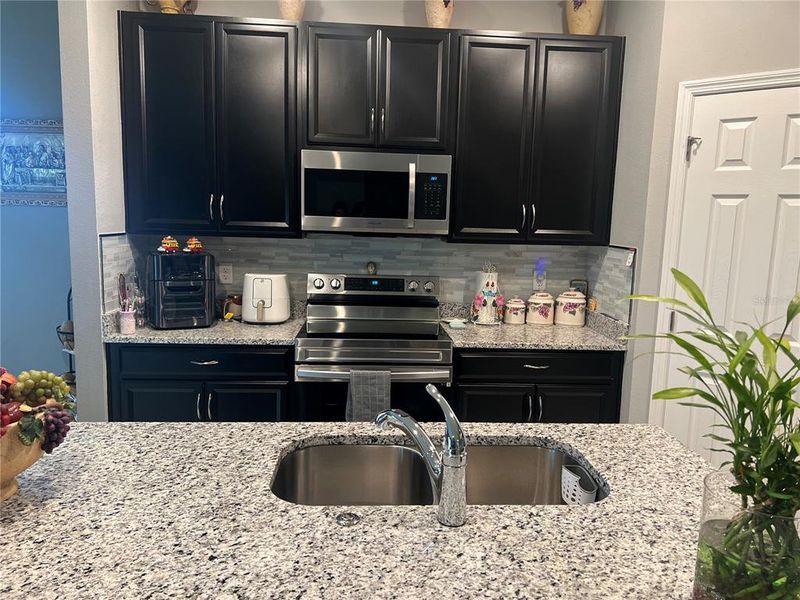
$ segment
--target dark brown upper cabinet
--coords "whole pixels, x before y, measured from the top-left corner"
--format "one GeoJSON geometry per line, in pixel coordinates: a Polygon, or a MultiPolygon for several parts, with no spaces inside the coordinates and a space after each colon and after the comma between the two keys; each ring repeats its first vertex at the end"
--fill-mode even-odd
{"type": "Polygon", "coordinates": [[[460,41],[461,58],[454,198],[452,204],[452,239],[466,241],[603,245],[609,241],[620,98],[624,39],[605,37],[590,38],[522,36],[464,35],[460,41]]]}
{"type": "Polygon", "coordinates": [[[232,23],[217,23],[217,124],[219,184],[219,228],[222,233],[249,231],[289,231],[295,222],[296,102],[296,31],[293,27],[232,23]]]}
{"type": "Polygon", "coordinates": [[[377,28],[369,26],[308,26],[308,95],[307,110],[309,143],[332,145],[369,145],[374,143],[375,137],[377,28]]]}
{"type": "Polygon", "coordinates": [[[126,230],[133,233],[297,235],[299,224],[296,193],[296,133],[297,29],[292,25],[242,22],[208,17],[120,12],[120,29],[126,230]]]}
{"type": "Polygon", "coordinates": [[[535,120],[533,178],[530,202],[529,240],[534,242],[608,244],[609,238],[621,84],[622,54],[621,41],[541,39],[539,47],[535,120]]]}
{"type": "Polygon", "coordinates": [[[214,105],[214,27],[210,21],[188,20],[135,13],[121,13],[122,111],[124,146],[126,224],[128,232],[213,232],[217,227],[213,206],[216,187],[214,105]]]}
{"type": "Polygon", "coordinates": [[[316,145],[337,146],[353,146],[445,150],[448,144],[451,65],[451,47],[453,36],[452,32],[427,29],[349,25],[311,24],[307,30],[307,143],[316,145]]]}
{"type": "Polygon", "coordinates": [[[537,41],[532,39],[477,36],[468,35],[461,38],[461,56],[454,199],[452,208],[454,237],[478,240],[526,241],[528,185],[533,112],[534,74],[537,41]]]}

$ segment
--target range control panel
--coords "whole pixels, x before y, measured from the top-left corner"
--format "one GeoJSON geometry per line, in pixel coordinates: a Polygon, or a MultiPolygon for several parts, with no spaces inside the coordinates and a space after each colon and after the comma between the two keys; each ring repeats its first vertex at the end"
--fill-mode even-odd
{"type": "Polygon", "coordinates": [[[416,173],[416,179],[415,202],[415,219],[445,220],[447,216],[448,178],[446,174],[440,173],[416,173]]]}
{"type": "Polygon", "coordinates": [[[393,276],[330,274],[309,274],[307,281],[307,294],[353,294],[400,295],[413,295],[434,296],[439,290],[439,278],[428,276],[393,276]]]}

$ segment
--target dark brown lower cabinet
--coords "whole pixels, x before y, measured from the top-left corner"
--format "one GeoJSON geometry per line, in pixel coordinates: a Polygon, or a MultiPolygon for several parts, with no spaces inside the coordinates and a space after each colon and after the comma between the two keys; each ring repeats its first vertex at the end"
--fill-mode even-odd
{"type": "Polygon", "coordinates": [[[156,421],[179,422],[187,421],[242,422],[277,421],[290,420],[288,396],[291,366],[291,349],[287,347],[272,347],[177,345],[107,344],[109,418],[113,421],[156,421]]]}
{"type": "Polygon", "coordinates": [[[483,351],[467,350],[456,353],[456,377],[455,410],[461,420],[475,422],[558,423],[610,423],[619,421],[621,376],[624,354],[620,352],[557,352],[483,351]]]}

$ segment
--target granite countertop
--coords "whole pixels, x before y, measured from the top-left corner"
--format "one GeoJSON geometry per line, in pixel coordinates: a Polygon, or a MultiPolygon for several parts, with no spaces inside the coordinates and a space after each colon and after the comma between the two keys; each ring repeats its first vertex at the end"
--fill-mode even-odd
{"type": "Polygon", "coordinates": [[[109,343],[183,344],[279,345],[293,345],[295,338],[305,323],[305,316],[297,316],[281,324],[263,325],[248,324],[235,321],[217,321],[208,328],[163,330],[159,330],[148,327],[140,328],[132,335],[124,335],[114,331],[107,332],[104,337],[104,342],[109,343]]]}
{"type": "MultiPolygon", "coordinates": [[[[443,323],[442,328],[452,340],[454,348],[466,348],[548,350],[598,350],[625,351],[625,344],[588,327],[515,325],[481,326],[469,323],[465,329],[453,329],[443,323]]],[[[280,324],[270,325],[256,325],[237,322],[218,321],[209,328],[168,330],[158,330],[147,327],[138,329],[134,335],[123,335],[114,331],[106,332],[103,342],[110,343],[184,344],[280,345],[294,345],[295,338],[304,326],[304,317],[298,316],[280,324]]]]}
{"type": "Polygon", "coordinates": [[[273,469],[287,448],[322,443],[399,441],[397,433],[377,431],[369,424],[299,423],[77,423],[63,445],[19,477],[20,493],[0,506],[0,555],[4,557],[0,593],[5,598],[199,598],[203,599],[298,598],[410,599],[519,598],[594,600],[686,599],[690,594],[701,502],[702,478],[712,467],[664,431],[647,425],[552,425],[464,424],[471,443],[535,443],[577,448],[608,482],[611,494],[602,502],[581,506],[469,506],[466,525],[451,529],[437,524],[435,506],[369,506],[349,507],[299,506],[280,500],[269,491],[273,469]],[[361,524],[347,528],[336,525],[335,517],[346,509],[361,515],[361,524]]]}
{"type": "Polygon", "coordinates": [[[626,346],[624,342],[606,336],[589,327],[579,327],[560,325],[547,326],[535,325],[509,325],[483,326],[469,323],[464,329],[453,329],[444,325],[444,329],[452,340],[454,348],[518,349],[533,350],[537,349],[548,350],[579,350],[626,351],[626,346]]]}

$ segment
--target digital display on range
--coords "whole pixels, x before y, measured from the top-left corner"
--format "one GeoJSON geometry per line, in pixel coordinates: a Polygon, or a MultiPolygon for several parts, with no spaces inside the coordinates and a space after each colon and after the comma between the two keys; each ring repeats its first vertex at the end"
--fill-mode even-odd
{"type": "Polygon", "coordinates": [[[349,277],[345,279],[344,289],[347,291],[367,291],[402,292],[405,288],[405,280],[402,278],[379,278],[357,277],[349,277]]]}

